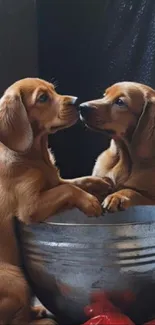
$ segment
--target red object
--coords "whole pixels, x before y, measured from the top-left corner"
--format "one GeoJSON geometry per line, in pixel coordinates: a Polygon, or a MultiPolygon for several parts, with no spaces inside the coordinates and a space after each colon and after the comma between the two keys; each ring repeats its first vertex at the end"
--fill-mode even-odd
{"type": "MultiPolygon", "coordinates": [[[[92,318],[89,320],[84,324],[82,325],[134,325],[134,324],[128,317],[121,313],[120,309],[114,305],[111,301],[111,299],[118,301],[120,306],[121,301],[125,305],[131,304],[132,303],[134,299],[133,295],[129,292],[120,293],[116,293],[112,295],[111,293],[98,292],[94,292],[91,296],[91,304],[85,307],[84,311],[87,316],[92,318]]],[[[153,324],[144,324],[147,325],[155,325],[155,324],[151,323],[153,324]]]]}
{"type": "Polygon", "coordinates": [[[84,310],[86,315],[90,317],[92,317],[100,315],[106,312],[119,312],[119,309],[116,307],[109,301],[105,299],[104,303],[102,302],[97,302],[93,303],[90,305],[86,306],[84,310]]]}
{"type": "Polygon", "coordinates": [[[94,317],[100,315],[105,314],[105,312],[119,312],[119,309],[113,305],[109,299],[108,295],[106,293],[96,292],[98,293],[93,293],[91,297],[92,302],[90,305],[86,306],[84,310],[86,315],[89,317],[94,317]]]}
{"type": "MultiPolygon", "coordinates": [[[[126,316],[120,313],[115,312],[117,313],[111,312],[113,313],[108,312],[110,313],[105,313],[104,315],[100,315],[90,319],[84,324],[82,325],[134,325],[134,323],[126,316]]],[[[153,325],[155,324],[151,324],[149,325],[153,325]]]]}

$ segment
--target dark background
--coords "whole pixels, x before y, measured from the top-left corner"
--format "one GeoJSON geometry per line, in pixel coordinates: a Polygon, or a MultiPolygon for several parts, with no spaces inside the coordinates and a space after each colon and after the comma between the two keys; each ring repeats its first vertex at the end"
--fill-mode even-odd
{"type": "Polygon", "coordinates": [[[31,0],[0,0],[0,94],[12,83],[17,80],[26,76],[38,76],[38,37],[37,22],[35,1],[31,0]]]}
{"type": "MultiPolygon", "coordinates": [[[[0,36],[0,88],[1,92],[10,84],[16,80],[28,76],[38,76],[50,80],[54,77],[59,83],[57,91],[77,96],[83,101],[101,96],[107,86],[115,82],[123,80],[134,80],[155,87],[155,0],[149,0],[35,0],[0,0],[0,19],[1,23],[0,36]]],[[[68,130],[62,131],[49,138],[50,145],[54,152],[63,177],[70,178],[91,173],[93,165],[98,154],[108,146],[108,139],[104,136],[84,129],[82,125],[78,124],[68,130]]]]}

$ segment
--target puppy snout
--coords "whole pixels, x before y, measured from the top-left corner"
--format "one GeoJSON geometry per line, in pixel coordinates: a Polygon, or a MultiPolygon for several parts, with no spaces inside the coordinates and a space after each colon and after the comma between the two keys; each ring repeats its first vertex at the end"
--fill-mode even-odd
{"type": "Polygon", "coordinates": [[[80,102],[78,97],[76,97],[72,96],[71,98],[70,96],[70,104],[74,106],[78,111],[79,109],[80,102]]]}

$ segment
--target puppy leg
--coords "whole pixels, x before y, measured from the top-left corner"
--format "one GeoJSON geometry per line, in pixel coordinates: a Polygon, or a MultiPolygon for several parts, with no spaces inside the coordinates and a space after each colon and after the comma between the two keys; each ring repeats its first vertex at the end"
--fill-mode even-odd
{"type": "Polygon", "coordinates": [[[108,195],[102,203],[103,209],[109,212],[115,212],[121,210],[123,210],[132,206],[141,205],[154,205],[155,203],[155,201],[149,199],[137,192],[133,190],[129,189],[124,189],[109,195],[108,195]]]}
{"type": "Polygon", "coordinates": [[[30,319],[29,317],[30,315],[29,311],[30,307],[30,291],[27,283],[21,271],[18,267],[7,264],[0,264],[0,324],[3,325],[14,324],[19,325],[28,323],[30,319]]]}
{"type": "Polygon", "coordinates": [[[30,325],[28,324],[37,325],[55,325],[55,322],[51,319],[46,319],[46,318],[32,321],[31,317],[30,306],[31,299],[29,287],[20,268],[7,264],[2,264],[0,267],[0,325],[30,325]]]}
{"type": "Polygon", "coordinates": [[[100,216],[102,212],[102,209],[100,204],[96,197],[84,191],[79,188],[69,184],[63,184],[65,185],[60,185],[54,188],[44,192],[40,193],[35,204],[31,206],[31,213],[27,204],[26,205],[20,204],[19,209],[17,215],[22,221],[26,223],[39,222],[43,221],[50,216],[65,209],[69,209],[75,207],[76,207],[83,211],[86,215],[91,216],[100,216]]]}
{"type": "Polygon", "coordinates": [[[112,192],[113,185],[111,180],[110,179],[105,177],[103,178],[92,176],[85,176],[87,177],[82,177],[70,180],[65,180],[63,181],[74,185],[91,194],[95,196],[99,199],[99,201],[103,200],[103,196],[104,197],[110,193],[112,192]]]}

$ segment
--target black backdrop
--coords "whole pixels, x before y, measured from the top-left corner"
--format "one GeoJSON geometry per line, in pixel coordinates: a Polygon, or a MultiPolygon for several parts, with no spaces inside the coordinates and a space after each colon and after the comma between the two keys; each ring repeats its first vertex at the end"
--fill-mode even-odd
{"type": "Polygon", "coordinates": [[[38,76],[38,48],[37,36],[38,32],[37,29],[36,8],[34,0],[0,0],[0,97],[5,89],[17,80],[29,76],[38,76]]]}
{"type": "MultiPolygon", "coordinates": [[[[125,80],[133,80],[145,83],[155,87],[155,0],[37,0],[38,33],[39,49],[39,73],[40,77],[50,80],[55,77],[59,84],[57,91],[78,96],[83,101],[101,96],[107,86],[115,82],[125,80]]],[[[91,173],[93,165],[98,154],[108,146],[108,140],[103,135],[84,130],[79,124],[69,129],[58,133],[50,138],[50,144],[54,150],[58,166],[59,166],[63,177],[74,177],[91,173]]]]}

